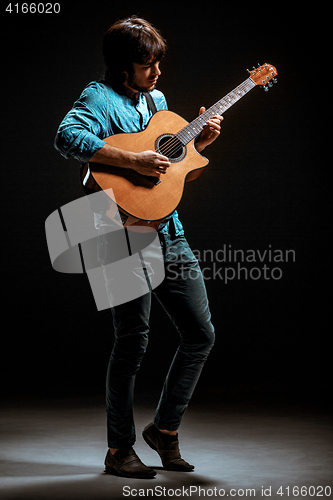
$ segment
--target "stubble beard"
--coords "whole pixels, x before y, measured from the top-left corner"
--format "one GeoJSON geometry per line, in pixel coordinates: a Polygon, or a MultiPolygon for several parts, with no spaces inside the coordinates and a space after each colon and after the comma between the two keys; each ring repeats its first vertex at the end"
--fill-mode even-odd
{"type": "Polygon", "coordinates": [[[141,86],[138,82],[136,78],[134,73],[130,73],[128,77],[127,85],[131,88],[137,91],[142,92],[148,92],[152,91],[155,87],[155,84],[151,84],[150,86],[141,86]]]}

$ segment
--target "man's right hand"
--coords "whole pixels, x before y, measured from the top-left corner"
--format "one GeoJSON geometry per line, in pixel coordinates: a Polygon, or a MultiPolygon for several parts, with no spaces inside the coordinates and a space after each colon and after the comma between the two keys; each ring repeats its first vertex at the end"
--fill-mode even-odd
{"type": "Polygon", "coordinates": [[[131,168],[135,170],[139,173],[143,175],[148,175],[165,174],[170,165],[169,158],[151,150],[135,153],[135,157],[133,166],[131,168]]]}
{"type": "Polygon", "coordinates": [[[170,163],[168,157],[162,155],[154,151],[150,150],[137,153],[124,150],[115,147],[108,144],[105,144],[101,149],[97,151],[93,157],[88,161],[125,168],[130,168],[143,175],[150,175],[154,176],[166,173],[170,163]]]}

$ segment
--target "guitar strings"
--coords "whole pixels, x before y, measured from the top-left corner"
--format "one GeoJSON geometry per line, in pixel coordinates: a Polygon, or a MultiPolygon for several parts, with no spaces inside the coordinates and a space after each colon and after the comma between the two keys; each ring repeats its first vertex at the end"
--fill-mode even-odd
{"type": "Polygon", "coordinates": [[[194,138],[201,133],[205,125],[205,123],[202,124],[201,122],[206,122],[205,116],[213,116],[216,111],[222,110],[221,105],[220,106],[218,102],[214,105],[205,112],[183,128],[175,135],[170,139],[163,144],[159,150],[162,154],[169,157],[174,154],[178,153],[184,146],[194,138]],[[194,135],[192,131],[187,131],[190,128],[195,131],[194,135]],[[183,139],[187,142],[182,143],[181,139],[183,139]],[[197,122],[200,122],[198,127],[197,122]]]}
{"type": "MultiPolygon", "coordinates": [[[[226,99],[226,96],[211,107],[182,129],[172,138],[167,141],[163,145],[160,149],[160,152],[166,156],[177,153],[185,145],[198,135],[199,135],[205,126],[206,118],[213,116],[217,112],[223,113],[230,105],[226,106],[228,107],[223,106],[222,101],[226,99]],[[195,135],[194,133],[187,130],[190,128],[195,131],[195,135]],[[183,138],[186,142],[183,144],[181,140],[183,138]],[[197,124],[199,121],[199,127],[197,124]],[[176,147],[176,149],[172,148],[176,147]]],[[[235,103],[238,99],[234,99],[235,103]]]]}
{"type": "Polygon", "coordinates": [[[206,125],[206,118],[211,118],[217,112],[222,114],[240,99],[248,92],[258,84],[249,77],[237,87],[203,113],[182,129],[170,139],[163,144],[159,149],[159,152],[169,158],[176,154],[193,139],[199,135],[206,125]]]}
{"type": "Polygon", "coordinates": [[[187,125],[159,148],[159,152],[167,157],[171,157],[177,153],[194,138],[199,135],[205,126],[206,118],[212,117],[217,112],[222,114],[255,86],[254,82],[249,78],[248,78],[232,91],[187,125]],[[186,141],[184,144],[181,139],[186,141]]]}
{"type": "Polygon", "coordinates": [[[172,157],[172,156],[180,151],[187,144],[193,139],[199,135],[206,125],[201,123],[198,128],[196,121],[201,122],[206,122],[204,115],[210,116],[214,116],[215,112],[222,112],[226,111],[220,105],[216,104],[210,108],[204,113],[198,117],[189,124],[182,129],[175,135],[170,139],[163,144],[159,149],[160,153],[168,157],[172,157]],[[190,126],[195,131],[195,135],[192,131],[187,132],[187,130],[190,126]],[[182,137],[186,142],[184,144],[181,140],[182,137]]]}
{"type": "Polygon", "coordinates": [[[177,153],[187,144],[194,138],[200,134],[203,129],[205,124],[200,123],[206,121],[204,115],[211,116],[215,115],[215,108],[213,111],[213,108],[217,107],[217,103],[204,113],[198,117],[189,124],[182,129],[170,139],[163,144],[159,149],[160,153],[164,155],[169,157],[177,153]],[[195,134],[191,131],[186,132],[190,128],[195,131],[195,134]],[[200,127],[194,122],[199,122],[199,126],[200,127]],[[181,139],[187,141],[183,143],[181,139]]]}

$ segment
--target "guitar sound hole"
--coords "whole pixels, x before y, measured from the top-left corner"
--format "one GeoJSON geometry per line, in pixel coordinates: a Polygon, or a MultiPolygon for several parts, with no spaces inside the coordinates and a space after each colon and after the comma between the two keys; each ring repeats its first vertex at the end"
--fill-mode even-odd
{"type": "Polygon", "coordinates": [[[178,162],[182,160],[186,156],[187,150],[186,146],[184,146],[176,136],[172,134],[163,134],[156,139],[155,146],[155,150],[159,153],[163,155],[168,157],[170,162],[178,162]]]}

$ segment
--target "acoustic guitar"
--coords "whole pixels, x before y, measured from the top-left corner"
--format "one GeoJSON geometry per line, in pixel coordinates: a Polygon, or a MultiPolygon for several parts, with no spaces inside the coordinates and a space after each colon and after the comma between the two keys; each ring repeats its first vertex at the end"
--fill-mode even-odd
{"type": "Polygon", "coordinates": [[[213,105],[202,114],[189,123],[176,113],[166,110],[156,112],[151,118],[146,129],[140,132],[117,134],[103,139],[106,143],[126,151],[137,152],[153,150],[167,157],[171,164],[165,175],[155,176],[141,175],[134,170],[91,162],[85,165],[82,171],[82,177],[85,187],[93,191],[100,191],[112,188],[113,195],[108,195],[110,199],[108,215],[111,218],[120,212],[122,226],[127,227],[132,225],[149,226],[157,230],[165,219],[176,209],[180,202],[183,194],[185,183],[197,179],[205,169],[209,162],[206,158],[196,151],[194,141],[199,136],[208,120],[217,114],[221,115],[252,89],[256,86],[263,86],[266,91],[276,80],[277,71],[275,67],[267,63],[249,71],[249,77],[242,83],[213,105]]]}

